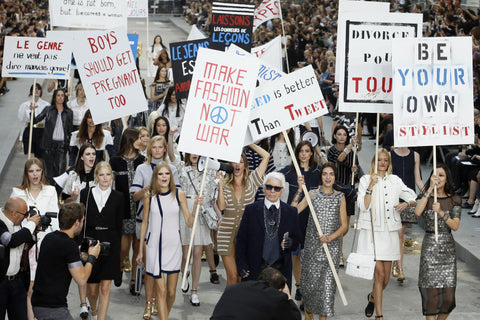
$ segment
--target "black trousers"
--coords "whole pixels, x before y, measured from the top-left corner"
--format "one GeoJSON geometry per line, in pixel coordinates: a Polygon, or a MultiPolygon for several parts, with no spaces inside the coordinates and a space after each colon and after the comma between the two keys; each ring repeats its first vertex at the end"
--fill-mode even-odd
{"type": "Polygon", "coordinates": [[[5,319],[6,312],[8,312],[8,318],[18,320],[27,320],[27,293],[25,289],[24,282],[20,279],[13,280],[4,280],[0,285],[0,319],[5,319]]]}
{"type": "Polygon", "coordinates": [[[64,146],[64,141],[53,141],[51,145],[47,148],[44,151],[43,161],[44,165],[45,173],[47,180],[50,185],[55,185],[53,178],[58,176],[64,173],[66,169],[66,156],[67,150],[64,146]]]}

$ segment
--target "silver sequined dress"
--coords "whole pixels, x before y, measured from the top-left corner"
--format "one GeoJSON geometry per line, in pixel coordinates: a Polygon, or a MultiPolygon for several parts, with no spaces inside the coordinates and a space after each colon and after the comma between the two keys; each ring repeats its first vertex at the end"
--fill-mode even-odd
{"type": "MultiPolygon", "coordinates": [[[[301,289],[305,305],[305,309],[313,313],[330,317],[334,315],[334,300],[336,289],[335,279],[330,269],[322,244],[319,240],[317,231],[311,215],[309,215],[305,240],[305,245],[301,261],[302,266],[301,277],[301,289]]],[[[340,214],[339,214],[343,193],[339,192],[335,192],[330,194],[323,194],[317,189],[312,190],[312,202],[323,233],[329,235],[335,232],[340,226],[340,214]]],[[[340,237],[327,244],[334,264],[338,270],[341,252],[340,237]]]]}
{"type": "MultiPolygon", "coordinates": [[[[455,243],[449,228],[441,218],[438,218],[438,243],[435,242],[434,225],[434,211],[430,209],[426,209],[422,214],[425,221],[425,233],[423,241],[420,260],[419,277],[418,286],[421,288],[447,288],[456,286],[456,260],[455,243]]],[[[452,218],[460,218],[461,212],[460,199],[452,198],[439,198],[437,199],[446,215],[452,218]],[[449,211],[446,206],[451,208],[449,211]]],[[[431,207],[431,198],[427,204],[427,208],[431,207]]]]}

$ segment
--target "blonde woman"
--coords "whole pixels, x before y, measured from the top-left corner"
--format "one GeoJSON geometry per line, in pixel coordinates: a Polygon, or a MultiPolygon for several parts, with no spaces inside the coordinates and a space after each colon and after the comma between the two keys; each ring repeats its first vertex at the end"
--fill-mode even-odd
{"type": "MultiPolygon", "coordinates": [[[[180,236],[180,217],[182,213],[188,226],[192,228],[194,219],[188,208],[185,192],[176,188],[171,168],[165,161],[157,165],[153,172],[151,183],[151,191],[145,191],[144,198],[143,218],[140,235],[140,246],[146,245],[146,273],[154,278],[157,295],[158,312],[160,320],[166,320],[175,300],[176,290],[182,259],[182,246],[180,236]]],[[[147,300],[146,308],[143,318],[150,319],[151,315],[150,310],[153,302],[147,300]]],[[[141,249],[136,258],[138,264],[143,264],[143,252],[141,249]]],[[[202,202],[196,201],[193,210],[202,202]]]]}

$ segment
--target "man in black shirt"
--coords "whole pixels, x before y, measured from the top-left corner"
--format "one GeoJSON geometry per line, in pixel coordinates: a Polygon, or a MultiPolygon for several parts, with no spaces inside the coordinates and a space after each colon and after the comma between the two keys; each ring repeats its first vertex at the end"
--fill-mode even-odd
{"type": "Polygon", "coordinates": [[[90,275],[92,268],[100,251],[100,246],[98,242],[96,246],[88,248],[88,258],[84,266],[81,260],[77,243],[73,240],[74,236],[79,235],[83,227],[85,209],[83,204],[70,203],[61,207],[58,218],[59,220],[60,231],[56,231],[49,234],[45,237],[42,243],[38,261],[37,271],[33,288],[32,304],[35,316],[38,320],[47,319],[53,320],[56,319],[73,319],[69,312],[66,298],[67,296],[72,277],[80,285],[85,284],[90,275]]]}

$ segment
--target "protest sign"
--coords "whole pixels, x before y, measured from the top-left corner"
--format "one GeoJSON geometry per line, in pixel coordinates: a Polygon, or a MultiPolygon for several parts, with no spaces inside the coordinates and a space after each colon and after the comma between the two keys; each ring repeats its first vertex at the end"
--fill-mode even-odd
{"type": "Polygon", "coordinates": [[[252,45],[252,32],[254,13],[255,8],[253,4],[243,4],[231,3],[213,2],[212,7],[212,24],[211,44],[210,48],[222,51],[231,44],[235,44],[249,52],[252,45]]]}
{"type": "Polygon", "coordinates": [[[135,57],[136,59],[138,47],[139,35],[137,34],[127,34],[128,39],[129,43],[132,53],[133,57],[135,57]]]}
{"type": "Polygon", "coordinates": [[[419,14],[393,13],[383,14],[373,17],[360,17],[357,13],[345,14],[346,23],[345,28],[345,52],[338,52],[337,59],[343,59],[343,69],[339,73],[343,75],[339,82],[339,111],[348,112],[392,113],[393,87],[392,79],[391,58],[392,42],[404,38],[413,38],[421,36],[423,15],[419,14]]]}
{"type": "Polygon", "coordinates": [[[412,146],[457,145],[474,144],[473,98],[472,41],[470,37],[450,37],[442,38],[399,39],[393,43],[394,101],[394,143],[395,147],[412,146]]]}
{"type": "Polygon", "coordinates": [[[127,5],[126,3],[127,9],[127,17],[134,18],[147,18],[148,16],[148,0],[127,0],[127,5]]]}
{"type": "Polygon", "coordinates": [[[189,34],[187,38],[187,40],[195,40],[204,39],[208,37],[196,26],[196,25],[192,25],[189,34]]]}
{"type": "Polygon", "coordinates": [[[184,152],[202,155],[234,162],[239,162],[241,154],[258,72],[258,59],[247,56],[240,57],[232,54],[204,48],[199,48],[187,103],[178,149],[184,152]]]}
{"type": "Polygon", "coordinates": [[[74,28],[104,29],[127,25],[127,1],[101,0],[49,0],[49,9],[52,26],[58,26],[74,28]]]}
{"type": "Polygon", "coordinates": [[[281,18],[282,13],[281,12],[280,0],[265,0],[255,9],[253,27],[253,32],[260,25],[272,19],[277,18],[281,18]]]}
{"type": "MultiPolygon", "coordinates": [[[[340,0],[339,2],[337,26],[337,42],[336,53],[343,53],[345,50],[345,26],[346,22],[345,15],[353,12],[358,14],[359,16],[364,17],[369,15],[388,14],[391,5],[387,2],[361,1],[356,1],[340,0]]],[[[337,55],[336,64],[335,81],[338,83],[344,75],[340,73],[340,70],[343,70],[343,65],[344,59],[339,59],[337,55]]]]}
{"type": "Polygon", "coordinates": [[[94,123],[98,124],[146,110],[147,104],[136,66],[125,31],[120,27],[111,30],[93,31],[79,31],[74,33],[74,40],[76,44],[74,54],[84,89],[89,103],[94,123]]]}
{"type": "Polygon", "coordinates": [[[253,140],[259,140],[271,136],[296,125],[318,117],[328,113],[328,108],[324,99],[314,72],[312,66],[310,66],[299,69],[274,81],[264,84],[263,88],[259,88],[256,92],[248,126],[253,140]]]}
{"type": "Polygon", "coordinates": [[[197,54],[200,47],[207,48],[210,46],[210,39],[201,39],[199,40],[187,41],[172,43],[170,43],[170,54],[172,63],[173,77],[174,80],[177,99],[187,98],[194,69],[197,54]]]}
{"type": "Polygon", "coordinates": [[[45,38],[29,37],[5,37],[4,44],[2,75],[4,77],[34,78],[57,79],[69,79],[70,73],[70,65],[72,54],[72,43],[71,38],[49,35],[45,38]]]}
{"type": "Polygon", "coordinates": [[[264,45],[252,48],[251,51],[252,54],[266,63],[280,70],[283,68],[282,61],[282,53],[281,40],[281,36],[278,36],[272,40],[264,45]]]}

